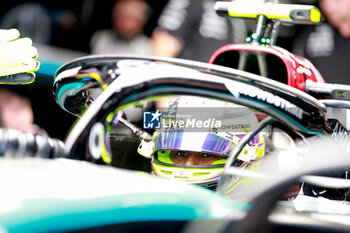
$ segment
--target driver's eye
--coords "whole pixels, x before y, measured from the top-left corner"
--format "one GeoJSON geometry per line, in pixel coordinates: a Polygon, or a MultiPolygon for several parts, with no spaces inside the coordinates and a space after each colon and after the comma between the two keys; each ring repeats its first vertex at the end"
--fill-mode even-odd
{"type": "Polygon", "coordinates": [[[204,153],[201,155],[205,158],[209,158],[213,157],[213,155],[208,153],[204,153]]]}
{"type": "Polygon", "coordinates": [[[182,151],[178,151],[177,154],[177,156],[182,157],[186,157],[187,155],[187,153],[182,151]]]}
{"type": "Polygon", "coordinates": [[[250,140],[249,140],[248,144],[249,146],[253,146],[254,144],[254,140],[252,139],[250,140]]]}

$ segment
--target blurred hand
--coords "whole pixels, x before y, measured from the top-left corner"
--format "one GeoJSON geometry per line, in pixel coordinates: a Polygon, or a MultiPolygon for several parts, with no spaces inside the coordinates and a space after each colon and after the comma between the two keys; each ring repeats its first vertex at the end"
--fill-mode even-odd
{"type": "Polygon", "coordinates": [[[350,38],[350,13],[349,15],[350,7],[350,1],[348,0],[321,0],[320,3],[321,10],[322,10],[329,23],[336,27],[342,36],[346,38],[350,38]]]}
{"type": "Polygon", "coordinates": [[[30,83],[34,81],[35,76],[34,71],[38,70],[39,66],[39,62],[36,60],[38,55],[37,49],[33,45],[31,38],[19,38],[21,33],[16,29],[11,29],[7,30],[3,29],[0,29],[0,83],[5,84],[13,84],[17,83],[20,84],[30,83]]]}
{"type": "Polygon", "coordinates": [[[183,47],[183,42],[179,39],[175,37],[168,32],[164,29],[158,28],[153,32],[151,37],[153,44],[153,55],[157,56],[168,57],[176,57],[181,51],[183,47]]]}

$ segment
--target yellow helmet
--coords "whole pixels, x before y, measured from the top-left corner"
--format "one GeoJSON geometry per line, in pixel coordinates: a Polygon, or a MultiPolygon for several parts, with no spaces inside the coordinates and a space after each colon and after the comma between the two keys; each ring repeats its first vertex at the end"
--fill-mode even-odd
{"type": "MultiPolygon", "coordinates": [[[[215,187],[218,180],[224,168],[227,157],[231,155],[243,137],[257,126],[258,121],[253,111],[246,107],[226,102],[200,97],[194,97],[184,96],[175,99],[163,110],[161,118],[161,128],[156,131],[153,136],[154,148],[154,152],[152,156],[152,168],[154,173],[159,176],[193,183],[208,187],[215,187]],[[182,164],[175,160],[175,153],[185,152],[189,154],[201,152],[204,157],[216,157],[216,159],[208,160],[211,163],[194,164],[190,165],[186,164],[182,164]]],[[[258,133],[254,137],[244,148],[233,165],[235,166],[250,169],[256,169],[259,165],[264,155],[264,139],[262,133],[258,133]]],[[[227,187],[228,192],[232,191],[238,184],[240,179],[236,177],[230,183],[227,187]]]]}

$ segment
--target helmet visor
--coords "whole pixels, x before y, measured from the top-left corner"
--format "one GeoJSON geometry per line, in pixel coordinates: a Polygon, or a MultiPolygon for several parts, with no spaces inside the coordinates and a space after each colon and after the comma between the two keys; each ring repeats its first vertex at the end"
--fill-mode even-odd
{"type": "MultiPolygon", "coordinates": [[[[183,130],[171,130],[169,131],[164,131],[156,135],[154,139],[155,147],[155,151],[162,150],[168,150],[191,151],[204,152],[224,156],[229,156],[233,151],[239,142],[244,136],[244,134],[238,134],[234,135],[229,133],[225,133],[224,137],[210,133],[194,132],[186,132],[183,130]]],[[[258,143],[259,139],[259,135],[256,135],[252,140],[252,144],[258,143]]]]}

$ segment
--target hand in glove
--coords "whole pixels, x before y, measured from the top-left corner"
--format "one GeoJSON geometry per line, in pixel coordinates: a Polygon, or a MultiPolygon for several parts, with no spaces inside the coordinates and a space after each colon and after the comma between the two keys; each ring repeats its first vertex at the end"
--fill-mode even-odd
{"type": "Polygon", "coordinates": [[[30,83],[34,81],[35,77],[34,71],[38,70],[39,67],[39,63],[36,59],[38,55],[37,49],[33,46],[31,38],[19,38],[21,33],[16,29],[11,29],[7,30],[3,29],[0,29],[0,84],[25,84],[30,83]]]}

